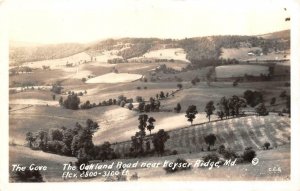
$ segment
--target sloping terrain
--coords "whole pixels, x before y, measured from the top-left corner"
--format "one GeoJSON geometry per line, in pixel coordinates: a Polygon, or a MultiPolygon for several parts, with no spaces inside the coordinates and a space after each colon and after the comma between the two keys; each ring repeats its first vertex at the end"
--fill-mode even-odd
{"type": "Polygon", "coordinates": [[[150,51],[146,53],[140,57],[137,57],[131,58],[132,60],[139,59],[147,58],[158,59],[166,59],[170,60],[171,59],[175,60],[179,60],[187,62],[189,62],[186,58],[186,54],[184,50],[181,48],[175,48],[171,49],[162,49],[150,51]]]}
{"type": "Polygon", "coordinates": [[[66,66],[66,64],[74,64],[78,65],[91,60],[91,58],[87,53],[83,52],[77,54],[75,54],[71,56],[58,59],[52,59],[39,61],[33,62],[28,62],[23,64],[23,66],[28,66],[34,68],[42,68],[42,66],[50,66],[50,70],[52,68],[60,68],[66,66]]]}
{"type": "Polygon", "coordinates": [[[223,78],[240,77],[244,77],[245,75],[245,74],[253,76],[260,76],[261,74],[266,75],[268,75],[269,71],[269,68],[265,66],[253,65],[230,65],[228,66],[220,66],[216,67],[216,77],[219,78],[223,78]]]}
{"type": "MultiPolygon", "coordinates": [[[[242,150],[248,147],[252,147],[255,149],[262,149],[264,143],[269,142],[274,147],[290,143],[290,119],[286,117],[280,117],[272,115],[271,116],[261,117],[252,116],[250,117],[235,118],[216,122],[206,123],[202,125],[197,125],[176,130],[171,131],[169,132],[170,138],[166,144],[166,149],[177,150],[179,153],[198,152],[208,147],[204,140],[205,136],[211,133],[215,134],[217,138],[215,145],[219,145],[223,144],[227,147],[231,148],[234,150],[242,150]]],[[[115,145],[115,149],[121,153],[128,152],[132,142],[125,142],[123,143],[119,143],[115,145]]]]}
{"type": "Polygon", "coordinates": [[[267,39],[290,39],[290,32],[291,34],[290,30],[282,30],[284,31],[280,31],[271,33],[264,34],[262,35],[258,35],[258,37],[261,37],[267,39]]]}
{"type": "Polygon", "coordinates": [[[85,82],[88,83],[119,83],[130,82],[135,81],[141,78],[142,76],[138,74],[119,73],[107,73],[107,74],[90,79],[85,82]]]}

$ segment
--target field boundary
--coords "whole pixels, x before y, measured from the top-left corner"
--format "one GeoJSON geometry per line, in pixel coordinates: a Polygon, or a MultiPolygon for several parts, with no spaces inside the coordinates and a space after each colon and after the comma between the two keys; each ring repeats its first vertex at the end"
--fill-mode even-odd
{"type": "Polygon", "coordinates": [[[26,109],[34,106],[30,104],[31,105],[29,105],[25,107],[13,110],[9,110],[9,112],[12,112],[26,109]]]}

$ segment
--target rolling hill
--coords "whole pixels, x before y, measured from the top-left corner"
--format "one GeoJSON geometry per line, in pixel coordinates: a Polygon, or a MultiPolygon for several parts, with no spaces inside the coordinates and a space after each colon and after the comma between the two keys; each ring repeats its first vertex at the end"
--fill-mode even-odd
{"type": "MultiPolygon", "coordinates": [[[[258,150],[262,149],[265,142],[269,142],[274,147],[291,143],[290,142],[290,119],[286,117],[282,117],[278,120],[278,116],[259,117],[255,116],[248,117],[236,118],[220,121],[208,123],[172,130],[169,132],[170,138],[166,144],[166,149],[178,151],[180,153],[197,152],[201,152],[202,149],[206,150],[207,146],[204,140],[205,136],[211,133],[215,133],[217,139],[215,144],[217,148],[220,144],[224,144],[226,148],[230,148],[234,150],[243,150],[247,147],[251,147],[258,150]]],[[[128,152],[132,142],[128,142],[118,143],[114,146],[115,150],[121,153],[128,152]]]]}
{"type": "MultiPolygon", "coordinates": [[[[90,55],[97,58],[102,62],[109,58],[122,58],[125,60],[136,57],[150,56],[156,51],[167,49],[181,48],[184,50],[183,54],[186,54],[186,58],[178,58],[181,60],[187,60],[193,63],[197,63],[196,60],[211,59],[218,59],[222,52],[221,48],[242,48],[261,47],[264,51],[283,50],[288,50],[290,46],[290,31],[287,30],[268,34],[253,36],[233,36],[229,35],[225,36],[214,36],[191,38],[182,39],[178,40],[170,39],[146,38],[132,38],[110,39],[87,44],[75,44],[75,43],[52,45],[36,45],[24,46],[24,44],[20,44],[12,43],[10,47],[10,65],[19,65],[25,62],[31,62],[52,59],[57,59],[67,57],[84,51],[90,55]]],[[[160,55],[155,57],[159,59],[160,55]]]]}

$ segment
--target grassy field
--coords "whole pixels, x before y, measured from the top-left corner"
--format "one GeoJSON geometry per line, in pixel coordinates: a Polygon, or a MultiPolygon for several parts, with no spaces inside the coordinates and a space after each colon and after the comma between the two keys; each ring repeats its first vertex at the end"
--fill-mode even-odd
{"type": "Polygon", "coordinates": [[[115,83],[119,83],[130,82],[135,81],[141,78],[143,76],[138,74],[119,73],[107,73],[107,74],[95,77],[95,78],[90,79],[85,82],[88,83],[110,83],[108,84],[115,83]]]}
{"type": "MultiPolygon", "coordinates": [[[[9,149],[9,170],[12,171],[12,164],[19,164],[23,166],[29,167],[32,164],[40,165],[44,165],[48,166],[46,171],[41,171],[41,173],[45,182],[60,182],[64,180],[61,177],[63,173],[63,164],[76,161],[76,158],[57,155],[56,154],[46,153],[42,151],[34,151],[26,147],[22,146],[11,146],[9,149]]],[[[10,182],[14,180],[10,178],[10,182]]],[[[10,177],[12,174],[10,173],[10,177]]]]}
{"type": "MultiPolygon", "coordinates": [[[[286,117],[280,117],[272,115],[273,116],[259,117],[254,116],[252,117],[246,117],[230,119],[226,120],[198,125],[186,128],[176,129],[169,132],[170,138],[166,144],[166,149],[172,150],[176,150],[180,153],[195,152],[199,152],[203,149],[206,150],[207,146],[204,140],[205,136],[211,133],[215,134],[217,138],[216,143],[216,147],[222,144],[234,150],[242,150],[248,147],[252,147],[255,149],[262,149],[265,142],[269,142],[274,147],[286,144],[290,142],[290,119],[286,117]]],[[[125,142],[115,145],[115,149],[121,153],[128,152],[132,142],[125,142]]],[[[173,118],[172,122],[174,122],[173,118]]]]}
{"type": "Polygon", "coordinates": [[[34,68],[42,68],[43,64],[45,66],[50,66],[50,68],[59,68],[66,65],[68,63],[78,64],[82,64],[85,61],[90,61],[91,59],[91,58],[87,53],[83,52],[76,54],[71,56],[59,59],[46,60],[33,62],[24,63],[23,66],[26,66],[34,68]]]}
{"type": "MultiPolygon", "coordinates": [[[[98,107],[87,110],[79,110],[77,111],[64,109],[58,106],[58,95],[56,101],[52,101],[52,93],[45,90],[42,91],[35,90],[13,94],[9,97],[12,110],[19,105],[33,105],[35,106],[27,109],[10,112],[10,137],[15,139],[18,142],[24,142],[25,133],[30,130],[35,131],[41,128],[46,129],[54,128],[63,126],[72,127],[77,121],[84,123],[86,119],[90,118],[97,121],[100,125],[101,129],[96,134],[94,138],[95,143],[99,144],[107,140],[113,142],[128,140],[137,130],[139,113],[117,106],[98,107]],[[47,108],[46,104],[50,105],[47,108]]],[[[183,83],[183,89],[175,94],[175,96],[167,99],[161,100],[162,110],[172,110],[179,102],[183,108],[179,114],[171,112],[148,113],[149,116],[153,116],[157,121],[155,131],[162,128],[168,130],[179,128],[189,125],[184,116],[185,111],[189,105],[194,104],[200,113],[195,120],[195,123],[200,123],[208,121],[204,113],[203,113],[206,103],[211,100],[216,103],[224,96],[229,97],[233,95],[237,95],[242,96],[247,89],[261,91],[263,92],[266,105],[272,110],[281,110],[285,105],[285,100],[278,97],[283,90],[289,92],[289,87],[284,87],[284,82],[281,82],[281,86],[278,82],[270,82],[262,83],[258,82],[244,83],[239,84],[238,87],[232,87],[232,83],[214,82],[209,86],[205,83],[200,83],[195,86],[189,83],[183,83]],[[269,103],[272,97],[277,97],[276,105],[271,107],[269,103]]],[[[97,103],[110,98],[116,98],[122,94],[128,98],[134,98],[138,95],[148,100],[150,96],[155,97],[155,95],[161,91],[168,92],[174,91],[177,83],[152,83],[134,82],[136,83],[90,85],[86,95],[80,97],[81,103],[88,101],[97,103]],[[137,90],[136,87],[143,87],[144,84],[148,89],[137,90]],[[174,85],[174,88],[168,88],[174,85]]],[[[86,86],[82,85],[80,86],[72,86],[65,90],[69,90],[76,91],[83,91],[86,86]]],[[[246,108],[246,110],[253,110],[253,108],[246,108]]]]}
{"type": "Polygon", "coordinates": [[[255,76],[259,76],[262,74],[267,75],[269,72],[268,67],[264,66],[252,65],[230,65],[226,66],[220,66],[216,67],[216,77],[219,78],[223,78],[238,77],[242,77],[246,75],[244,74],[255,76]]]}
{"type": "Polygon", "coordinates": [[[140,57],[135,57],[131,59],[134,59],[148,58],[161,59],[170,59],[179,60],[187,62],[189,62],[186,58],[186,54],[182,48],[171,48],[169,49],[165,49],[155,50],[148,52],[142,56],[140,57]]]}
{"type": "Polygon", "coordinates": [[[262,49],[258,47],[254,47],[250,48],[223,48],[221,49],[222,53],[220,57],[220,58],[227,59],[236,59],[242,61],[248,61],[246,60],[252,61],[259,60],[281,60],[290,59],[290,56],[288,51],[285,53],[277,53],[273,52],[269,53],[266,55],[262,55],[256,56],[252,55],[248,55],[248,52],[259,50],[257,51],[262,51],[262,49]]]}

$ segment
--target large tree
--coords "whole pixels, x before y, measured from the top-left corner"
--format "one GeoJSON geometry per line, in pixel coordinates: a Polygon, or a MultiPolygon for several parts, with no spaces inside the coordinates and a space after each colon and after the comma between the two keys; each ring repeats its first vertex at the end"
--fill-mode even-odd
{"type": "Polygon", "coordinates": [[[244,96],[243,96],[246,100],[247,104],[251,106],[252,107],[254,107],[260,103],[263,102],[263,94],[261,92],[255,91],[247,90],[244,92],[244,96]]]}
{"type": "Polygon", "coordinates": [[[174,110],[176,113],[180,113],[181,109],[181,107],[180,103],[177,103],[177,105],[174,109],[174,110]]]}
{"type": "Polygon", "coordinates": [[[86,123],[87,128],[88,128],[92,131],[96,131],[100,128],[99,127],[98,123],[93,121],[94,120],[88,119],[87,118],[86,123]]]}
{"type": "Polygon", "coordinates": [[[221,119],[222,119],[223,115],[224,117],[225,115],[226,119],[228,118],[230,114],[229,109],[229,101],[225,96],[221,98],[218,104],[219,112],[218,114],[221,119]]]}
{"type": "Polygon", "coordinates": [[[165,147],[165,143],[170,137],[167,132],[166,132],[162,129],[161,129],[155,134],[154,135],[152,139],[152,142],[154,146],[155,151],[160,154],[163,154],[165,150],[164,151],[165,147]]]}
{"type": "Polygon", "coordinates": [[[144,114],[139,115],[139,119],[138,117],[139,122],[139,126],[138,127],[140,131],[145,131],[145,129],[147,125],[148,115],[144,114]]]}
{"type": "Polygon", "coordinates": [[[36,137],[34,137],[32,132],[27,132],[26,135],[26,141],[27,141],[30,148],[32,147],[32,143],[34,142],[35,138],[36,137]]]}
{"type": "Polygon", "coordinates": [[[213,113],[214,109],[215,111],[214,102],[212,101],[210,101],[206,104],[205,111],[207,115],[206,117],[208,117],[210,123],[210,117],[213,113]]]}
{"type": "Polygon", "coordinates": [[[186,111],[186,113],[185,117],[189,119],[186,120],[188,121],[192,124],[191,125],[193,124],[193,120],[195,119],[197,113],[198,113],[197,109],[195,105],[190,105],[186,111]]]}
{"type": "Polygon", "coordinates": [[[151,132],[154,128],[154,123],[156,120],[152,117],[151,116],[148,120],[147,130],[150,132],[150,136],[151,134],[151,132]]]}
{"type": "Polygon", "coordinates": [[[139,113],[140,112],[144,112],[145,106],[145,102],[140,102],[138,106],[139,113]]]}
{"type": "Polygon", "coordinates": [[[78,157],[80,149],[84,149],[84,150],[86,154],[90,153],[90,152],[94,147],[93,140],[92,142],[93,133],[94,133],[90,128],[86,127],[81,127],[80,129],[79,127],[78,133],[74,136],[71,144],[71,148],[73,156],[77,156],[78,157]]]}
{"type": "Polygon", "coordinates": [[[144,146],[143,148],[144,142],[144,138],[146,134],[145,129],[147,127],[148,115],[144,114],[140,114],[138,120],[139,120],[139,124],[138,127],[139,131],[137,132],[136,132],[135,136],[132,137],[133,147],[133,148],[136,152],[143,153],[144,151],[144,146]]]}
{"type": "Polygon", "coordinates": [[[214,134],[211,134],[207,135],[204,139],[205,141],[207,145],[208,143],[208,150],[210,150],[210,146],[213,146],[214,145],[216,140],[216,136],[214,134]]]}
{"type": "Polygon", "coordinates": [[[261,103],[257,105],[255,109],[255,110],[259,116],[263,116],[268,115],[268,113],[267,109],[264,104],[265,103],[261,103]]]}
{"type": "Polygon", "coordinates": [[[80,107],[78,107],[80,103],[80,98],[76,95],[78,94],[71,94],[70,96],[69,94],[66,100],[64,100],[63,104],[65,108],[75,110],[76,110],[80,107]]]}
{"type": "Polygon", "coordinates": [[[240,112],[240,108],[242,107],[246,107],[246,100],[235,95],[233,96],[229,99],[229,103],[228,103],[230,114],[233,116],[239,116],[240,112]]]}
{"type": "Polygon", "coordinates": [[[93,153],[95,157],[95,159],[100,160],[102,160],[103,163],[105,160],[109,160],[114,158],[114,152],[112,148],[111,149],[111,145],[110,142],[106,141],[101,145],[99,146],[95,146],[94,153],[93,153]]]}

